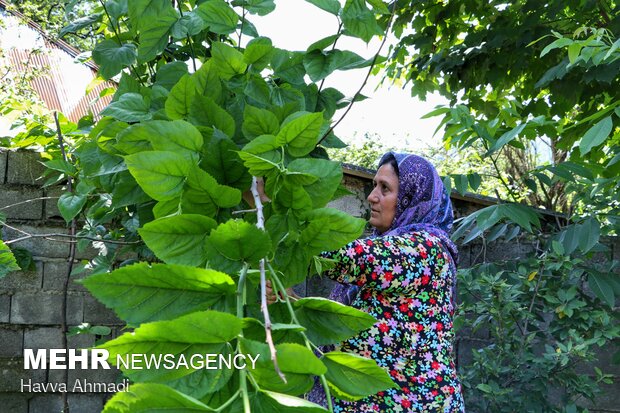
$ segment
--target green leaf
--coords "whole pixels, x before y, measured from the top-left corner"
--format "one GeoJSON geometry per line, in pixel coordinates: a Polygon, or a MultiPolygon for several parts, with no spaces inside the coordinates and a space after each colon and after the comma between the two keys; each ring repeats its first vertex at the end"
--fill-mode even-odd
{"type": "MultiPolygon", "coordinates": [[[[268,391],[260,391],[250,395],[250,408],[252,413],[324,413],[328,411],[320,406],[307,400],[286,394],[268,391]]],[[[243,407],[240,402],[237,406],[233,405],[231,412],[238,412],[243,411],[243,407]]]]}
{"type": "Polygon", "coordinates": [[[327,12],[338,16],[341,7],[338,0],[305,0],[314,5],[327,12]]]}
{"type": "Polygon", "coordinates": [[[469,186],[474,192],[477,191],[480,186],[481,182],[481,176],[477,173],[474,173],[467,175],[469,183],[469,186]]]}
{"type": "Polygon", "coordinates": [[[529,232],[532,232],[532,225],[540,229],[540,221],[537,212],[533,208],[519,204],[504,204],[500,205],[502,214],[529,232]]]}
{"type": "Polygon", "coordinates": [[[20,269],[13,254],[7,245],[0,239],[0,278],[4,277],[9,273],[13,271],[19,271],[20,269]]]}
{"type": "Polygon", "coordinates": [[[366,5],[364,0],[347,0],[342,13],[342,20],[345,30],[345,34],[360,38],[367,43],[371,40],[374,35],[379,35],[383,34],[383,31],[375,19],[375,15],[366,5]]]}
{"type": "MultiPolygon", "coordinates": [[[[98,347],[108,350],[110,355],[109,360],[116,364],[118,355],[132,355],[136,354],[145,355],[148,360],[158,359],[162,360],[165,354],[175,355],[174,362],[184,357],[188,362],[194,354],[217,354],[227,352],[230,342],[241,332],[241,320],[230,314],[211,310],[195,312],[170,320],[158,321],[142,324],[132,332],[129,332],[98,347]]],[[[140,381],[165,381],[176,380],[197,371],[190,366],[172,369],[158,368],[152,365],[150,369],[143,363],[135,365],[128,366],[118,365],[130,378],[140,381]]]]}
{"type": "Polygon", "coordinates": [[[291,162],[288,166],[288,172],[294,172],[307,173],[319,178],[312,184],[308,185],[303,188],[310,196],[313,208],[319,208],[323,207],[332,200],[342,180],[342,168],[338,162],[321,159],[315,159],[305,158],[303,159],[297,159],[291,162]]]}
{"type": "Polygon", "coordinates": [[[167,90],[171,90],[176,83],[186,74],[188,73],[188,68],[186,62],[175,61],[174,62],[168,63],[158,68],[156,75],[156,80],[155,84],[163,87],[167,89],[167,90]]]}
{"type": "Polygon", "coordinates": [[[326,376],[329,386],[334,392],[334,396],[346,400],[354,401],[362,398],[390,388],[395,388],[396,384],[391,380],[387,372],[376,364],[374,360],[362,357],[356,354],[333,351],[325,354],[321,358],[328,370],[326,376]]]}
{"type": "Polygon", "coordinates": [[[222,85],[217,69],[210,59],[202,65],[195,73],[192,77],[196,90],[196,94],[199,96],[207,96],[214,100],[216,103],[221,101],[222,93],[222,85]]]}
{"type": "Polygon", "coordinates": [[[585,133],[579,144],[580,152],[582,156],[586,155],[588,153],[594,148],[602,144],[607,139],[613,128],[613,122],[611,116],[607,116],[606,118],[598,122],[585,133]]]}
{"type": "Polygon", "coordinates": [[[294,302],[295,312],[297,318],[300,324],[306,327],[308,338],[314,343],[319,345],[336,344],[341,342],[373,326],[377,320],[374,317],[364,312],[331,300],[324,298],[303,298],[294,302]]]}
{"type": "MultiPolygon", "coordinates": [[[[130,266],[124,266],[112,272],[92,275],[81,281],[98,300],[115,311],[122,319],[133,325],[159,320],[169,320],[196,311],[206,310],[215,305],[220,304],[235,292],[235,284],[228,275],[212,270],[176,265],[138,263],[130,266]]],[[[178,239],[177,234],[172,235],[178,239]]]]}
{"type": "MultiPolygon", "coordinates": [[[[126,129],[118,135],[119,142],[128,145],[134,144],[139,141],[150,142],[152,149],[158,151],[166,151],[175,152],[188,158],[197,157],[202,148],[203,140],[201,133],[192,124],[182,120],[169,121],[155,120],[133,125],[126,129]]],[[[117,145],[117,148],[124,148],[124,145],[117,145]]]]}
{"type": "Polygon", "coordinates": [[[172,3],[166,0],[132,0],[128,2],[128,14],[132,25],[136,28],[139,33],[138,62],[145,63],[153,59],[164,50],[168,43],[171,29],[177,20],[177,15],[172,5],[172,3]]]}
{"type": "Polygon", "coordinates": [[[110,116],[118,120],[126,122],[138,122],[151,119],[152,115],[149,111],[150,104],[140,93],[125,93],[116,101],[110,103],[101,113],[102,116],[110,116]]]}
{"type": "Polygon", "coordinates": [[[455,185],[455,189],[462,195],[463,195],[467,192],[468,186],[469,184],[467,175],[457,174],[455,175],[451,175],[454,180],[455,185]]]}
{"type": "Polygon", "coordinates": [[[120,45],[115,41],[111,39],[105,39],[97,44],[93,50],[92,55],[93,60],[99,65],[99,75],[105,79],[109,79],[121,72],[121,70],[135,63],[137,56],[137,49],[135,45],[131,43],[127,43],[120,45]]]}
{"type": "Polygon", "coordinates": [[[167,263],[195,266],[201,266],[206,259],[204,248],[205,240],[211,230],[217,226],[216,221],[205,216],[192,214],[185,214],[162,218],[145,224],[138,232],[147,245],[155,254],[159,258],[167,263]]]}
{"type": "Polygon", "coordinates": [[[205,143],[205,148],[208,148],[208,156],[203,156],[200,166],[219,182],[243,190],[249,189],[251,177],[243,163],[237,152],[238,148],[234,142],[230,139],[215,134],[205,143]]]}
{"type": "Polygon", "coordinates": [[[230,208],[238,205],[241,201],[241,193],[238,189],[223,185],[218,184],[216,180],[203,170],[197,167],[190,169],[186,185],[187,190],[183,193],[181,206],[183,210],[196,213],[215,216],[218,208],[230,208]],[[212,213],[208,209],[213,209],[212,213]]]}
{"type": "Polygon", "coordinates": [[[196,95],[196,86],[189,74],[186,74],[174,85],[169,94],[165,104],[166,115],[171,119],[182,119],[187,117],[190,112],[190,107],[191,107],[196,95]]]}
{"type": "Polygon", "coordinates": [[[125,391],[119,391],[107,402],[102,413],[151,413],[159,411],[174,412],[214,412],[216,411],[197,400],[192,398],[165,385],[152,383],[134,383],[125,391]]]}
{"type": "Polygon", "coordinates": [[[58,171],[63,173],[67,175],[74,176],[77,172],[76,167],[67,161],[63,159],[53,159],[42,164],[46,166],[46,168],[58,171]]]}
{"type": "Polygon", "coordinates": [[[153,151],[151,152],[143,152],[125,156],[124,158],[128,168],[131,173],[145,193],[154,199],[160,201],[170,200],[179,197],[183,190],[183,185],[192,165],[186,158],[179,154],[167,151],[153,151]]]}
{"type": "Polygon", "coordinates": [[[65,37],[64,36],[69,33],[76,33],[82,29],[93,25],[93,23],[100,22],[102,19],[103,13],[94,13],[94,14],[83,17],[75,20],[70,23],[61,29],[58,35],[59,38],[65,37]]]}
{"type": "Polygon", "coordinates": [[[274,51],[271,39],[264,37],[259,37],[251,40],[248,44],[244,52],[244,58],[246,63],[253,66],[257,71],[263,70],[269,64],[274,51]]]}
{"type": "Polygon", "coordinates": [[[233,137],[235,133],[235,122],[232,116],[222,108],[212,99],[206,96],[197,95],[194,100],[190,108],[189,117],[190,121],[196,125],[211,127],[216,128],[223,132],[229,137],[233,137]]]}
{"type": "Polygon", "coordinates": [[[585,221],[580,225],[578,230],[579,234],[578,238],[579,240],[579,247],[583,253],[586,253],[592,249],[599,241],[601,233],[600,225],[596,218],[592,217],[585,221]]]}
{"type": "Polygon", "coordinates": [[[250,262],[257,262],[271,251],[271,241],[267,233],[248,222],[241,220],[229,220],[212,231],[209,237],[210,244],[219,251],[224,256],[232,260],[242,260],[250,262]]]}
{"type": "Polygon", "coordinates": [[[590,288],[598,298],[612,308],[614,307],[615,303],[614,287],[613,282],[619,282],[616,280],[612,280],[613,274],[607,274],[592,270],[588,271],[588,284],[590,288]]]}
{"type": "Polygon", "coordinates": [[[209,0],[204,2],[196,9],[196,13],[201,17],[208,27],[210,31],[219,34],[228,34],[232,33],[237,29],[238,17],[234,10],[223,0],[209,0]]]}
{"type": "Polygon", "coordinates": [[[244,60],[244,55],[233,47],[221,42],[216,42],[212,44],[211,49],[212,57],[220,75],[223,79],[228,80],[238,74],[244,73],[247,68],[247,65],[244,60]]]}
{"type": "Polygon", "coordinates": [[[573,43],[573,40],[568,38],[560,38],[545,47],[542,51],[540,55],[541,58],[551,51],[551,50],[559,48],[562,48],[569,45],[573,43]]]}
{"type": "Polygon", "coordinates": [[[255,367],[251,372],[252,376],[262,389],[297,395],[303,394],[311,389],[314,382],[313,375],[321,375],[325,373],[326,369],[322,362],[317,358],[311,350],[299,344],[291,343],[286,343],[275,345],[279,369],[286,376],[287,382],[283,382],[275,370],[273,363],[270,358],[270,351],[267,344],[251,340],[240,339],[242,353],[259,356],[255,367]]]}
{"type": "Polygon", "coordinates": [[[275,151],[264,152],[259,155],[257,155],[247,152],[241,151],[237,153],[244,162],[244,165],[248,168],[250,173],[254,176],[265,176],[274,170],[280,169],[278,164],[281,160],[281,155],[275,151]]]}
{"type": "Polygon", "coordinates": [[[334,35],[328,36],[313,43],[307,48],[306,52],[310,52],[316,50],[322,50],[329,46],[331,46],[340,37],[339,33],[334,35]]]}
{"type": "Polygon", "coordinates": [[[171,32],[172,38],[179,40],[187,38],[189,36],[194,36],[200,33],[207,26],[204,20],[197,13],[198,9],[191,12],[185,14],[179,18],[176,23],[172,27],[171,32]]]}
{"type": "Polygon", "coordinates": [[[311,152],[316,145],[323,122],[323,117],[321,113],[316,113],[298,112],[289,117],[289,121],[285,120],[281,129],[277,135],[276,143],[280,146],[287,145],[287,150],[292,156],[299,157],[304,156],[311,152]]]}
{"type": "Polygon", "coordinates": [[[253,14],[257,14],[260,16],[264,16],[270,13],[275,9],[275,5],[274,0],[234,0],[232,3],[233,6],[244,6],[249,13],[253,14]]]}
{"type": "MultiPolygon", "coordinates": [[[[253,139],[261,135],[276,135],[280,128],[279,122],[276,116],[270,111],[266,109],[261,109],[250,105],[246,105],[244,111],[242,130],[245,137],[249,139],[253,139]]],[[[250,152],[245,147],[244,150],[250,152]]]]}
{"type": "Polygon", "coordinates": [[[86,203],[87,199],[86,195],[82,195],[70,193],[64,193],[59,197],[57,204],[59,210],[66,222],[70,222],[72,219],[78,215],[86,203]]]}
{"type": "Polygon", "coordinates": [[[320,208],[312,211],[304,217],[309,223],[307,227],[301,232],[300,241],[307,249],[308,254],[313,255],[319,254],[320,252],[336,250],[349,242],[358,238],[362,233],[366,225],[366,221],[360,218],[355,218],[344,212],[333,208],[320,208]]]}
{"type": "Polygon", "coordinates": [[[505,133],[493,144],[489,150],[486,155],[487,156],[499,150],[504,146],[516,138],[523,130],[527,125],[526,123],[522,123],[509,131],[505,133]]]}
{"type": "Polygon", "coordinates": [[[369,66],[372,60],[367,60],[357,54],[350,51],[332,50],[326,52],[319,50],[314,50],[305,54],[303,62],[305,70],[312,80],[316,82],[323,79],[332,73],[337,70],[347,70],[369,66]]]}

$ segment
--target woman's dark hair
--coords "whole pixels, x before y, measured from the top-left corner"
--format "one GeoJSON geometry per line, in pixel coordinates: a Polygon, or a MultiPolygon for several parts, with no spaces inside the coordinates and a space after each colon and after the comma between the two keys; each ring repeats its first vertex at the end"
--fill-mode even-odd
{"type": "Polygon", "coordinates": [[[386,164],[390,164],[392,166],[395,173],[398,178],[400,176],[399,173],[398,163],[396,159],[392,153],[388,153],[381,159],[378,167],[380,168],[382,166],[386,164]]]}

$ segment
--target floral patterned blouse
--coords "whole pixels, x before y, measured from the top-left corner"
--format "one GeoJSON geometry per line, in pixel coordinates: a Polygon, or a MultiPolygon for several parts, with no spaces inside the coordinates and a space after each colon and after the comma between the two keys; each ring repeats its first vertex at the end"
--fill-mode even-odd
{"type": "Polygon", "coordinates": [[[390,389],[354,402],[335,400],[334,413],[385,412],[389,413],[422,412],[460,413],[465,411],[461,390],[453,358],[453,313],[452,294],[454,278],[451,263],[452,258],[436,236],[424,231],[402,235],[361,239],[352,242],[338,250],[325,255],[338,261],[336,266],[327,273],[329,277],[341,283],[358,285],[360,289],[351,305],[376,317],[378,321],[374,326],[341,343],[339,350],[358,354],[375,360],[379,365],[387,370],[398,388],[390,389]]]}

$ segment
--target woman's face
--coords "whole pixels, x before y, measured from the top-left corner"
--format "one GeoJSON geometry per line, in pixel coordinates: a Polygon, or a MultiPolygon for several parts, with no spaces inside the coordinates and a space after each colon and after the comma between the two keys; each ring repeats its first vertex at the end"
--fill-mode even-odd
{"type": "Polygon", "coordinates": [[[373,180],[374,188],[367,198],[370,204],[371,212],[369,223],[381,233],[387,231],[390,227],[395,216],[398,196],[399,182],[398,178],[391,164],[384,164],[378,170],[373,180]]]}

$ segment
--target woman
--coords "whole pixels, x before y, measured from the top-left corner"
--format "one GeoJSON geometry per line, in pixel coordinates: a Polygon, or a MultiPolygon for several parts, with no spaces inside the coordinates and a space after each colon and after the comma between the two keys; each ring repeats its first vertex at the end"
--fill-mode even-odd
{"type": "MultiPolygon", "coordinates": [[[[356,412],[423,412],[460,413],[465,411],[461,391],[454,362],[452,317],[454,312],[454,295],[457,257],[457,248],[448,236],[452,226],[452,209],[450,199],[434,167],[426,160],[418,156],[389,152],[382,157],[374,181],[374,188],[368,197],[371,209],[370,223],[374,228],[373,236],[357,240],[334,252],[323,254],[336,260],[336,266],[326,274],[339,283],[329,297],[374,315],[378,321],[374,326],[341,343],[339,350],[358,354],[375,360],[379,365],[387,370],[398,387],[352,402],[334,399],[335,413],[356,412]]],[[[325,405],[325,396],[320,386],[315,386],[309,396],[310,400],[325,405]]]]}

